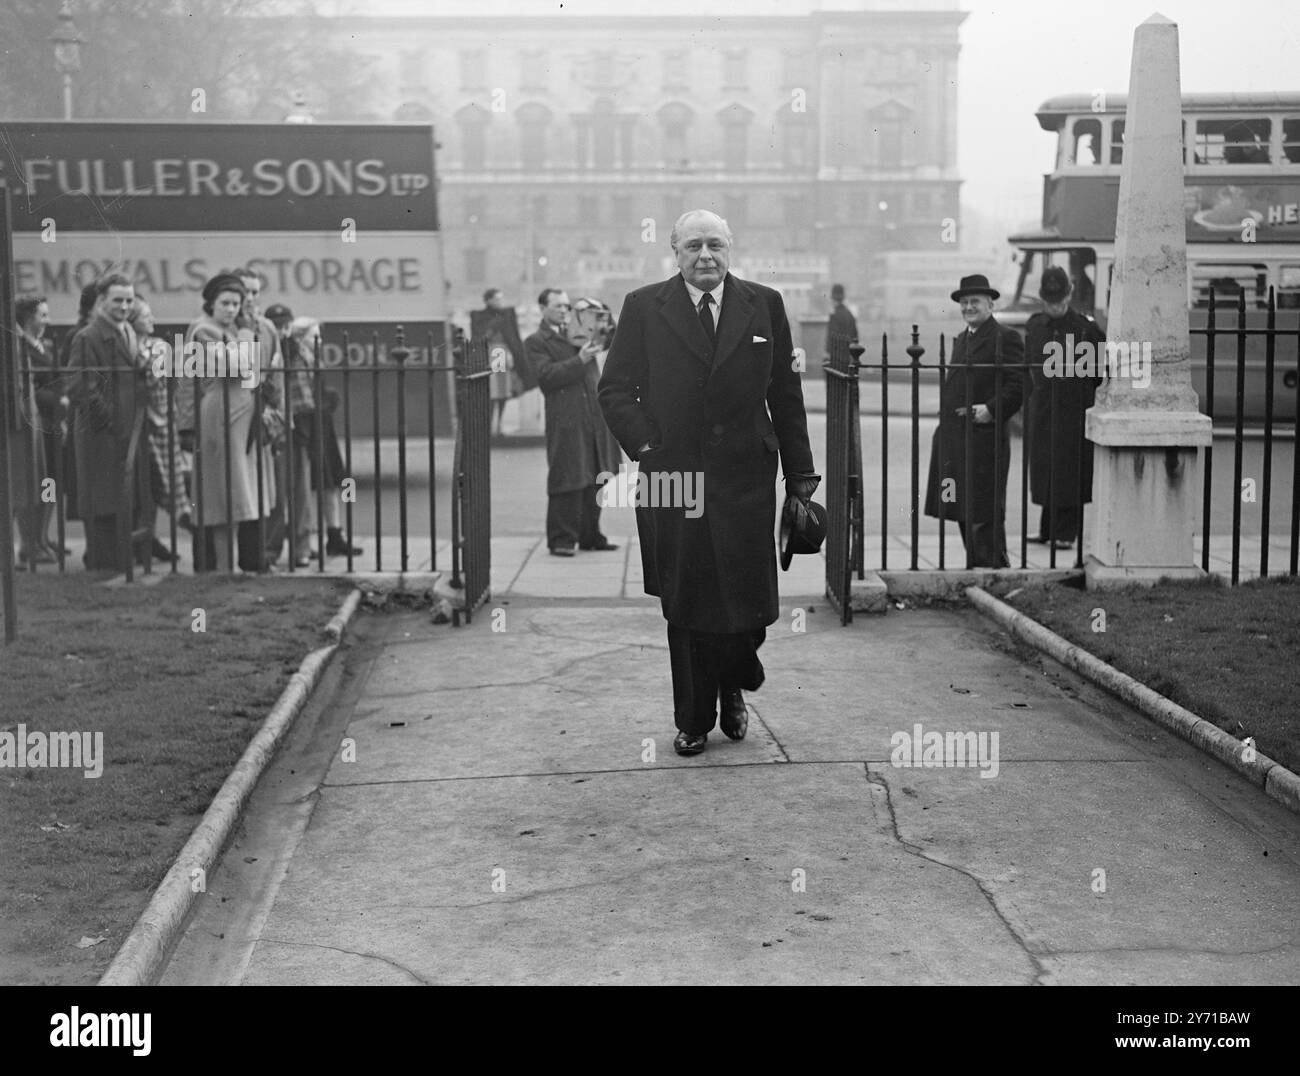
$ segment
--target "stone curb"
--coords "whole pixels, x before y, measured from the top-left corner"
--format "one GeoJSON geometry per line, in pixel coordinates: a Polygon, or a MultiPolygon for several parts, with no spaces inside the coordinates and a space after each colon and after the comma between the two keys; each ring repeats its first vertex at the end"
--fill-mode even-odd
{"type": "Polygon", "coordinates": [[[890,600],[902,598],[933,598],[952,601],[962,601],[969,587],[1004,581],[1022,585],[1028,583],[1056,583],[1080,574],[1082,570],[1062,566],[1055,569],[1012,568],[1004,569],[917,569],[894,569],[878,570],[878,574],[886,583],[890,600]]]}
{"type": "Polygon", "coordinates": [[[338,649],[344,629],[360,604],[361,592],[354,588],[324,630],[335,641],[308,654],[209,806],[102,977],[100,986],[135,986],[155,984],[185,923],[196,898],[191,872],[201,869],[206,877],[216,863],[256,783],[273,758],[278,745],[310,697],[333,653],[338,649]]]}
{"type": "Polygon", "coordinates": [[[975,585],[966,589],[967,598],[982,613],[996,622],[1013,636],[1029,644],[1118,697],[1158,723],[1243,775],[1293,812],[1300,814],[1300,777],[1272,759],[1258,752],[1249,763],[1242,758],[1242,742],[1058,635],[975,585]]]}

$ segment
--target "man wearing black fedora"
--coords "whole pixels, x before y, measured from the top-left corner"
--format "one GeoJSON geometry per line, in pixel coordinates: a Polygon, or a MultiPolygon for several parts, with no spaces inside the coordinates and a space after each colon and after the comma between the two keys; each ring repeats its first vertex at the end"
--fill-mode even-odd
{"type": "Polygon", "coordinates": [[[1105,335],[1095,321],[1071,307],[1072,283],[1064,268],[1052,266],[1041,277],[1040,294],[1045,309],[1029,318],[1026,327],[1026,356],[1029,363],[1025,425],[1031,500],[1041,507],[1039,535],[1031,540],[1068,549],[1078,537],[1081,504],[1091,501],[1093,446],[1084,433],[1084,413],[1093,405],[1101,371],[1095,367],[1076,377],[1075,350],[1082,344],[1089,345],[1094,356],[1104,355],[1105,335]],[[1062,362],[1051,362],[1054,353],[1064,357],[1062,362]],[[1048,376],[1058,370],[1066,376],[1048,376]]]}
{"type": "Polygon", "coordinates": [[[669,237],[680,273],[627,294],[600,383],[598,396],[609,428],[645,477],[647,490],[702,489],[701,510],[655,499],[636,508],[645,591],[660,598],[667,629],[677,735],[673,746],[681,756],[701,753],[716,722],[730,739],[741,740],[747,731],[747,713],[742,691],[759,689],[765,674],[756,652],[779,613],[775,540],[777,455],[785,473],[785,511],[797,525],[817,485],[798,368],[782,296],[775,290],[728,273],[732,236],[727,223],[711,211],[695,210],[680,216],[669,237]]]}
{"type": "Polygon", "coordinates": [[[965,276],[950,297],[959,304],[967,328],[955,339],[946,377],[941,389],[939,425],[934,433],[925,506],[925,515],[956,521],[967,551],[968,567],[1004,568],[1009,566],[1005,530],[1006,485],[1010,464],[1010,442],[1006,425],[1022,404],[1024,344],[1016,330],[1000,325],[992,315],[994,301],[1000,296],[983,274],[965,276]]]}

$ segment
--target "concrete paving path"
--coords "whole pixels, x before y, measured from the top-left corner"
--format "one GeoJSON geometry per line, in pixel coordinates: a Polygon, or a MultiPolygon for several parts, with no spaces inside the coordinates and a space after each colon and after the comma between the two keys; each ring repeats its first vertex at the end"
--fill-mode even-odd
{"type": "Polygon", "coordinates": [[[260,787],[167,972],[164,983],[324,984],[515,983],[1239,984],[1300,982],[1300,820],[1233,773],[1068,674],[1024,657],[972,610],[898,609],[842,627],[825,602],[792,586],[762,654],[769,680],[750,700],[750,735],[739,744],[713,733],[702,757],[675,756],[666,640],[657,602],[618,592],[590,598],[500,596],[468,628],[435,627],[420,613],[363,618],[260,787]],[[893,737],[922,732],[997,734],[997,766],[895,767],[893,737]]]}

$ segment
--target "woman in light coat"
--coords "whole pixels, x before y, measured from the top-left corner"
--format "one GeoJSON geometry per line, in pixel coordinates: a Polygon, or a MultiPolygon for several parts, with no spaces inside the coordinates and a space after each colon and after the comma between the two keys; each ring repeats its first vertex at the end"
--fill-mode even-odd
{"type": "MultiPolygon", "coordinates": [[[[259,519],[268,516],[276,499],[274,462],[270,444],[254,426],[257,416],[257,394],[263,392],[263,408],[270,406],[266,385],[273,378],[272,363],[255,362],[250,385],[241,376],[241,363],[227,361],[224,378],[216,361],[221,348],[237,345],[226,353],[247,354],[254,348],[252,331],[237,327],[237,319],[246,294],[243,283],[233,274],[220,274],[208,281],[202,292],[204,315],[188,326],[185,343],[198,342],[204,349],[202,376],[197,383],[199,400],[196,427],[195,471],[198,501],[197,514],[206,532],[207,550],[213,558],[204,560],[204,567],[223,571],[232,564],[231,534],[238,534],[238,568],[250,572],[267,570],[263,543],[259,541],[259,519]]],[[[183,385],[186,396],[194,389],[188,384],[183,385]]]]}

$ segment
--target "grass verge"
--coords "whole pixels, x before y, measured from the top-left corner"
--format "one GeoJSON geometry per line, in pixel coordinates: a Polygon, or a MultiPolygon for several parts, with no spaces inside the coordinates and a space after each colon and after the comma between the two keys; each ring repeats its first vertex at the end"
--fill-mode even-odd
{"type": "Polygon", "coordinates": [[[1133,590],[1089,592],[1064,583],[1018,587],[1005,583],[988,589],[1017,610],[1237,738],[1254,737],[1259,751],[1300,774],[1300,692],[1297,688],[1297,662],[1300,658],[1300,581],[1284,578],[1252,581],[1234,588],[1213,579],[1187,583],[1167,583],[1133,590]]]}
{"type": "Polygon", "coordinates": [[[0,731],[56,731],[102,733],[102,776],[88,779],[81,770],[33,767],[0,769],[0,983],[89,984],[97,981],[206,808],[305,655],[323,644],[321,630],[350,589],[347,582],[206,577],[168,577],[156,585],[106,589],[99,575],[19,574],[16,587],[20,638],[0,652],[0,731]],[[201,609],[206,631],[194,631],[201,609]]]}

